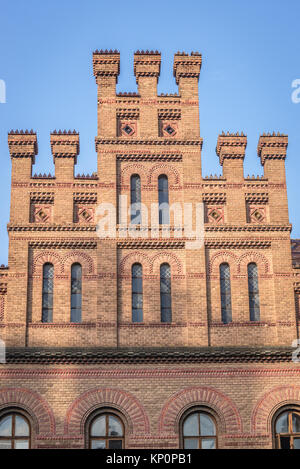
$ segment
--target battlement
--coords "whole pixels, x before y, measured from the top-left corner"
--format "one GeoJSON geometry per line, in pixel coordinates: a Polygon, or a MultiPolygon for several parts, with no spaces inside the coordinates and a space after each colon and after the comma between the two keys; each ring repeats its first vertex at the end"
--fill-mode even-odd
{"type": "Polygon", "coordinates": [[[261,160],[261,164],[264,166],[266,159],[274,159],[281,160],[286,158],[286,154],[288,145],[288,135],[273,132],[273,134],[269,134],[271,133],[261,135],[259,141],[257,151],[258,155],[261,160]]]}
{"type": "Polygon", "coordinates": [[[74,158],[74,164],[78,163],[77,162],[77,157],[79,153],[80,149],[79,140],[79,134],[74,130],[72,131],[60,130],[57,132],[56,130],[50,134],[50,143],[54,161],[55,163],[55,158],[74,158]]]}
{"type": "Polygon", "coordinates": [[[119,51],[115,50],[114,51],[110,50],[104,50],[106,51],[100,50],[96,50],[93,54],[93,69],[94,75],[96,79],[100,77],[113,77],[117,78],[120,72],[120,55],[119,51]]]}
{"type": "Polygon", "coordinates": [[[220,164],[223,165],[225,158],[236,159],[244,159],[245,155],[245,151],[247,144],[247,137],[242,131],[240,135],[238,131],[236,134],[227,132],[227,135],[223,132],[218,138],[216,150],[217,155],[218,155],[220,160],[220,164]]]}
{"type": "Polygon", "coordinates": [[[202,55],[197,52],[193,52],[189,55],[183,52],[177,52],[174,57],[173,74],[176,80],[176,83],[179,84],[181,78],[195,78],[199,79],[202,62],[202,55]]]}
{"type": "Polygon", "coordinates": [[[138,51],[134,53],[134,74],[136,77],[137,85],[139,82],[139,77],[155,77],[157,83],[160,73],[161,57],[161,53],[157,51],[156,52],[152,51],[138,51]]]}
{"type": "Polygon", "coordinates": [[[32,130],[28,131],[28,130],[22,131],[24,130],[11,130],[8,134],[8,144],[11,158],[31,158],[33,164],[35,161],[35,156],[38,152],[37,137],[36,133],[32,130]]]}

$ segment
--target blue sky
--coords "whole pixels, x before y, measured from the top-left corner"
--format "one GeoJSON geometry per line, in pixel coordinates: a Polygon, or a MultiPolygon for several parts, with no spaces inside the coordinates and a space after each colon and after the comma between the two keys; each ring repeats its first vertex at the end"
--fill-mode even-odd
{"type": "Polygon", "coordinates": [[[137,91],[133,71],[133,51],[140,49],[156,49],[162,52],[162,65],[158,91],[162,93],[176,92],[177,88],[172,73],[173,56],[176,51],[198,51],[202,53],[203,63],[199,85],[200,103],[200,129],[204,142],[202,158],[204,175],[222,174],[215,151],[218,134],[223,130],[232,132],[243,131],[248,137],[244,174],[263,174],[256,151],[259,135],[264,132],[277,131],[289,134],[287,174],[290,219],[293,225],[292,236],[300,238],[300,218],[298,204],[300,129],[300,105],[291,101],[293,79],[300,79],[300,32],[299,28],[300,0],[225,0],[171,0],[167,1],[117,0],[111,2],[99,0],[18,0],[7,2],[0,0],[0,79],[6,82],[6,104],[0,104],[0,198],[0,263],[7,263],[8,238],[6,228],[9,218],[11,164],[7,144],[7,132],[11,129],[35,129],[38,135],[39,151],[33,172],[54,172],[48,134],[55,129],[75,129],[80,132],[80,153],[76,173],[88,173],[96,170],[96,156],[94,142],[97,127],[96,114],[96,87],[92,72],[92,52],[96,49],[119,49],[121,54],[121,71],[117,91],[137,91]]]}

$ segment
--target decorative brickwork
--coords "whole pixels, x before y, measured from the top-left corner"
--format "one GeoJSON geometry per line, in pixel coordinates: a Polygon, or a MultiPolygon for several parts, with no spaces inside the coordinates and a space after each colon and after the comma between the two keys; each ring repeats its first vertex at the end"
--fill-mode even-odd
{"type": "Polygon", "coordinates": [[[84,428],[85,422],[89,414],[94,410],[100,407],[112,407],[120,411],[126,417],[129,429],[129,433],[135,433],[139,435],[145,433],[149,433],[149,420],[140,402],[130,393],[114,388],[101,388],[99,389],[93,389],[83,394],[72,404],[68,410],[65,425],[65,433],[79,435],[84,433],[84,428]]]}
{"type": "Polygon", "coordinates": [[[175,394],[164,406],[159,419],[159,431],[163,433],[168,433],[173,432],[178,433],[179,427],[179,419],[186,409],[202,405],[207,406],[215,410],[219,417],[226,433],[226,425],[230,426],[231,432],[237,434],[242,432],[242,425],[241,418],[237,409],[230,399],[222,393],[214,389],[203,387],[194,387],[185,389],[175,394]]]}
{"type": "Polygon", "coordinates": [[[198,52],[175,54],[173,72],[179,93],[157,95],[162,55],[157,51],[137,51],[134,55],[133,71],[138,89],[132,92],[115,92],[120,69],[120,53],[115,50],[96,50],[93,54],[93,68],[97,89],[97,134],[95,138],[98,165],[91,174],[77,174],[76,166],[80,151],[79,135],[76,131],[56,130],[50,133],[50,144],[55,167],[55,175],[33,174],[33,165],[38,151],[37,134],[32,131],[10,131],[7,137],[12,167],[10,220],[7,227],[9,238],[9,267],[0,266],[0,339],[5,342],[6,364],[0,363],[0,412],[23,409],[32,424],[32,448],[88,448],[88,424],[95,412],[111,410],[124,422],[126,448],[182,448],[182,422],[187,413],[196,408],[215,417],[219,448],[272,448],[272,417],[282,408],[290,405],[300,409],[300,382],[298,365],[292,361],[292,342],[300,335],[300,240],[290,240],[292,226],[289,222],[285,170],[288,136],[274,133],[260,135],[257,152],[263,167],[263,175],[244,177],[247,137],[242,133],[221,133],[217,140],[216,152],[220,163],[220,175],[201,174],[202,140],[200,129],[198,84],[203,58],[198,52]],[[152,219],[151,207],[155,207],[153,225],[147,227],[145,211],[139,225],[133,225],[129,209],[126,221],[117,219],[115,232],[98,236],[97,206],[102,203],[120,209],[120,195],[131,201],[132,176],[138,176],[139,183],[134,198],[140,200],[152,219]],[[192,214],[193,232],[175,216],[174,204],[184,207],[204,205],[204,224],[196,227],[201,233],[200,242],[195,244],[195,210],[192,214]],[[165,200],[172,206],[168,223],[160,218],[156,203],[165,200]],[[132,277],[132,267],[136,262],[142,266],[142,277],[132,277]],[[222,275],[226,271],[226,296],[222,275]],[[231,315],[224,315],[230,301],[231,315]],[[140,322],[135,321],[137,309],[140,322]]]}
{"type": "Polygon", "coordinates": [[[0,410],[4,409],[8,407],[13,409],[18,408],[24,409],[34,421],[34,429],[37,435],[48,435],[55,434],[55,421],[53,413],[46,401],[36,392],[26,388],[4,388],[0,389],[0,410]]]}

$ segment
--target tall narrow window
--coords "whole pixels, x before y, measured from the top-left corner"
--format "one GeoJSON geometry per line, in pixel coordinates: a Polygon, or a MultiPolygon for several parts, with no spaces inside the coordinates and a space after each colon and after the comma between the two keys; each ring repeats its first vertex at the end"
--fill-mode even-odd
{"type": "Polygon", "coordinates": [[[80,264],[77,263],[72,265],[71,272],[71,322],[76,323],[81,322],[82,308],[82,268],[80,264]]]}
{"type": "Polygon", "coordinates": [[[172,318],[171,295],[171,270],[169,264],[162,264],[160,268],[160,290],[161,312],[161,322],[172,322],[172,318]]]}
{"type": "Polygon", "coordinates": [[[232,322],[232,315],[231,296],[230,273],[230,266],[226,263],[220,264],[220,277],[221,299],[221,308],[222,322],[225,324],[232,322]]]}
{"type": "Polygon", "coordinates": [[[132,267],[132,322],[136,323],[143,322],[143,275],[142,266],[139,264],[134,264],[132,267]]]}
{"type": "Polygon", "coordinates": [[[131,176],[131,183],[130,181],[131,187],[130,186],[131,191],[131,223],[134,224],[141,224],[141,180],[139,175],[135,175],[131,176]]]}
{"type": "Polygon", "coordinates": [[[159,209],[159,224],[169,224],[170,222],[169,207],[169,196],[168,183],[168,179],[166,175],[161,175],[158,179],[158,187],[159,209]]]}
{"type": "Polygon", "coordinates": [[[258,271],[256,263],[250,263],[248,266],[248,283],[249,299],[250,321],[260,321],[260,302],[259,298],[258,277],[258,271]]]}
{"type": "Polygon", "coordinates": [[[44,323],[53,322],[53,287],[54,271],[54,267],[51,263],[46,263],[43,267],[43,276],[42,299],[42,322],[44,323]]]}

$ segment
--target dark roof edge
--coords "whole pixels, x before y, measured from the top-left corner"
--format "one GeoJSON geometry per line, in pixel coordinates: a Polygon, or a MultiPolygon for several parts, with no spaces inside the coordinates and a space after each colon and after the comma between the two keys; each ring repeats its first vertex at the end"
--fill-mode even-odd
{"type": "Polygon", "coordinates": [[[213,362],[232,362],[236,363],[241,362],[292,362],[292,353],[294,349],[290,347],[226,347],[170,348],[79,348],[6,348],[6,364],[51,364],[55,363],[60,364],[96,364],[119,363],[183,363],[190,362],[194,363],[213,362]]]}

